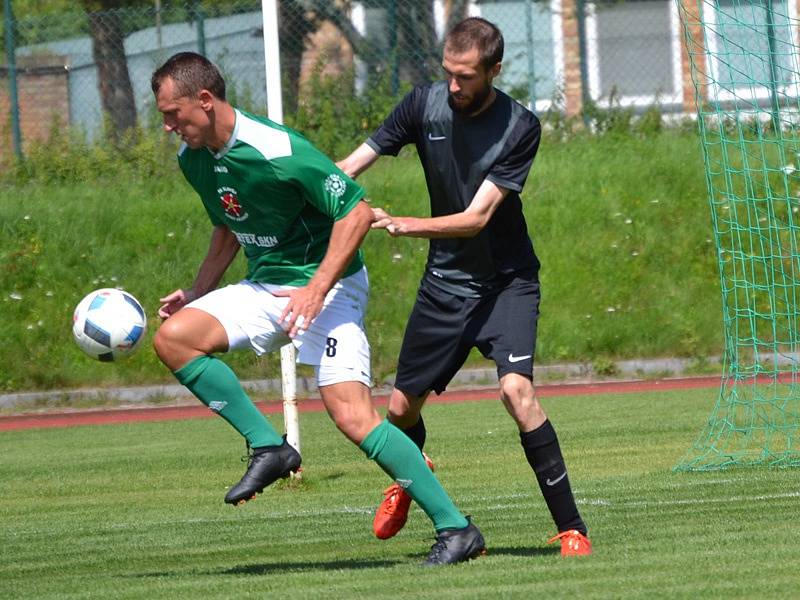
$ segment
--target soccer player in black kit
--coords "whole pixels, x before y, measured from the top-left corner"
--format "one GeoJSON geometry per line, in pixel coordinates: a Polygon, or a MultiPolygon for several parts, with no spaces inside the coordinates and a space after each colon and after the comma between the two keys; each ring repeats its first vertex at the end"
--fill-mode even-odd
{"type": "MultiPolygon", "coordinates": [[[[431,217],[399,217],[374,207],[373,229],[386,229],[390,235],[430,238],[428,261],[405,332],[387,416],[422,449],[427,435],[421,411],[429,392],[442,393],[474,347],[497,364],[501,401],[518,426],[521,444],[559,533],[549,541],[560,540],[562,557],[592,554],[587,530],[575,503],[555,430],[534,395],[533,366],[540,295],[538,272],[540,266],[527,230],[519,197],[539,145],[541,129],[537,116],[491,84],[502,68],[503,36],[497,27],[484,19],[473,17],[459,23],[446,35],[443,59],[444,81],[416,87],[399,103],[377,131],[337,166],[354,178],[384,155],[396,155],[405,144],[415,144],[423,167],[431,203],[431,217]]],[[[393,536],[405,525],[411,500],[398,484],[384,490],[385,498],[375,515],[374,532],[382,540],[393,536]]]]}

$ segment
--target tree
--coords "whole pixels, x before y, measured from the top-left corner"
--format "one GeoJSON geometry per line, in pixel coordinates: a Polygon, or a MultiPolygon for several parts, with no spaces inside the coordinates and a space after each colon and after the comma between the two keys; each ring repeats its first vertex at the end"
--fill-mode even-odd
{"type": "MultiPolygon", "coordinates": [[[[327,20],[333,23],[341,32],[359,56],[370,68],[386,64],[387,58],[392,61],[400,79],[415,84],[429,81],[435,74],[440,57],[440,45],[436,37],[433,0],[366,0],[365,5],[385,11],[386,19],[385,40],[368,39],[356,30],[350,19],[350,2],[337,2],[329,0],[305,0],[304,4],[316,23],[327,20]],[[386,57],[383,45],[391,55],[386,57]]],[[[466,7],[465,0],[451,0],[456,12],[465,13],[465,8],[459,8],[462,4],[466,7]]]]}
{"type": "MultiPolygon", "coordinates": [[[[364,36],[356,29],[351,20],[352,0],[277,0],[281,30],[280,42],[281,62],[284,79],[284,97],[288,111],[296,110],[303,55],[310,37],[326,21],[332,23],[341,33],[372,74],[390,68],[396,79],[415,84],[428,81],[437,75],[442,46],[436,35],[434,15],[434,0],[361,0],[364,5],[385,11],[386,30],[364,36]]],[[[129,34],[133,21],[126,21],[126,16],[140,22],[146,11],[152,9],[154,0],[79,0],[87,17],[98,76],[98,85],[103,110],[110,120],[113,136],[136,125],[136,107],[124,47],[125,34],[129,34]]],[[[36,16],[53,15],[74,10],[75,3],[65,0],[14,0],[19,7],[18,16],[36,16]]],[[[447,29],[467,14],[468,0],[444,0],[447,29]]],[[[191,0],[190,6],[201,5],[205,11],[227,13],[233,5],[232,0],[191,0]]],[[[165,9],[185,8],[188,0],[161,0],[165,9]]]]}
{"type": "Polygon", "coordinates": [[[296,0],[282,0],[278,3],[279,19],[282,31],[290,33],[279,36],[281,66],[284,76],[284,85],[283,95],[288,113],[296,111],[299,94],[299,83],[302,65],[302,58],[308,37],[318,28],[319,24],[314,19],[309,17],[305,8],[296,0]]]}
{"type": "Polygon", "coordinates": [[[136,125],[136,110],[133,89],[128,68],[124,45],[125,37],[122,6],[130,6],[133,2],[122,0],[80,0],[88,17],[94,60],[97,69],[99,89],[103,111],[109,118],[113,127],[111,134],[114,138],[136,125]]]}
{"type": "Polygon", "coordinates": [[[445,31],[449,31],[459,22],[468,16],[469,0],[446,0],[445,7],[446,20],[445,31]]]}
{"type": "Polygon", "coordinates": [[[440,59],[440,49],[436,34],[433,1],[419,2],[396,1],[397,21],[396,57],[399,79],[415,84],[430,82],[437,70],[440,59]]]}

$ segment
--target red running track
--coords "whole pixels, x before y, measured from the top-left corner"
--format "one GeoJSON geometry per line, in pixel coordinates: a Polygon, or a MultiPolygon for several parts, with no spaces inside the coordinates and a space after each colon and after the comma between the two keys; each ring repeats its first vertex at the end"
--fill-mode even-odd
{"type": "MultiPolygon", "coordinates": [[[[38,428],[67,427],[86,425],[118,424],[135,422],[177,420],[197,418],[209,418],[216,415],[200,403],[188,406],[156,407],[94,410],[71,412],[0,416],[0,431],[5,431],[38,428]]],[[[588,383],[568,383],[536,385],[538,398],[609,393],[630,393],[718,387],[721,381],[719,376],[686,378],[588,383]]],[[[431,395],[428,403],[448,403],[492,399],[497,398],[497,391],[494,387],[484,389],[446,392],[439,396],[431,395]]],[[[301,399],[298,403],[299,412],[313,412],[325,410],[320,399],[301,399]]],[[[263,413],[270,414],[282,412],[282,402],[255,403],[263,413]]],[[[374,396],[375,403],[380,406],[386,406],[388,399],[387,395],[374,396]]]]}

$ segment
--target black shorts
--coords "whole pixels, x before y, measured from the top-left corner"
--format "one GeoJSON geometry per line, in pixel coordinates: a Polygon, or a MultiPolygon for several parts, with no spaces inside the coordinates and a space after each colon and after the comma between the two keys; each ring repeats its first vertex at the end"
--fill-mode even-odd
{"type": "Polygon", "coordinates": [[[432,390],[440,394],[463,365],[473,347],[496,363],[498,378],[510,373],[517,373],[532,379],[541,287],[537,278],[515,278],[503,287],[480,298],[463,297],[451,294],[424,282],[418,291],[417,299],[407,324],[399,359],[395,387],[407,394],[420,397],[432,390]]]}

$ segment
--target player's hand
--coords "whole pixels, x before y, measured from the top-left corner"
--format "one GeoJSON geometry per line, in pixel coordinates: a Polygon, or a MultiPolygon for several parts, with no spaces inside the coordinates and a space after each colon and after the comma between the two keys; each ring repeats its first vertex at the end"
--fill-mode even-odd
{"type": "Polygon", "coordinates": [[[386,229],[389,234],[395,236],[400,235],[400,229],[395,219],[384,210],[380,208],[372,208],[373,218],[371,225],[371,229],[386,229]]]}
{"type": "Polygon", "coordinates": [[[197,298],[197,294],[191,289],[187,290],[179,289],[158,300],[161,304],[157,315],[163,320],[165,320],[192,301],[197,298]]]}
{"type": "Polygon", "coordinates": [[[273,295],[277,297],[288,297],[289,301],[281,314],[279,321],[290,338],[294,338],[298,332],[307,330],[313,321],[322,310],[324,303],[325,295],[317,290],[307,286],[298,288],[274,291],[273,295]]]}

